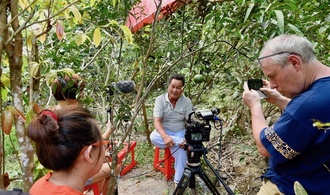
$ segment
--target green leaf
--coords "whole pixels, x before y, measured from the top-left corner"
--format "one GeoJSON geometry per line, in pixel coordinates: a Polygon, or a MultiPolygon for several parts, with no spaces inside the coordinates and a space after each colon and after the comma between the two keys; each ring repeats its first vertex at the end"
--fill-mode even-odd
{"type": "Polygon", "coordinates": [[[274,10],[275,14],[276,14],[278,27],[281,34],[285,33],[284,32],[284,19],[283,12],[280,10],[274,10]]]}
{"type": "Polygon", "coordinates": [[[80,24],[82,21],[82,17],[78,9],[73,5],[70,7],[70,10],[73,14],[76,22],[80,24]]]}
{"type": "Polygon", "coordinates": [[[295,181],[294,184],[294,191],[296,195],[308,195],[308,194],[303,187],[298,181],[295,181]]]}
{"type": "Polygon", "coordinates": [[[9,91],[8,88],[0,88],[1,92],[1,96],[3,101],[7,101],[9,91]]]}
{"type": "Polygon", "coordinates": [[[114,6],[115,8],[117,1],[116,0],[112,0],[112,6],[114,6]]]}
{"type": "Polygon", "coordinates": [[[101,35],[100,28],[95,28],[93,38],[94,42],[93,40],[95,46],[98,47],[101,42],[101,35]]]}
{"type": "Polygon", "coordinates": [[[292,24],[288,24],[288,27],[297,34],[302,35],[304,34],[297,28],[299,27],[296,27],[296,26],[292,24]]]}
{"type": "Polygon", "coordinates": [[[254,3],[250,3],[245,15],[244,22],[246,22],[250,15],[253,9],[254,5],[254,3]]]}
{"type": "Polygon", "coordinates": [[[62,73],[61,72],[64,74],[70,75],[75,74],[75,71],[73,69],[69,68],[62,68],[64,69],[56,70],[52,70],[48,73],[46,74],[45,79],[48,86],[52,85],[51,84],[58,75],[58,73],[62,73]]]}
{"type": "Polygon", "coordinates": [[[18,2],[19,6],[23,9],[25,9],[29,7],[29,2],[26,0],[19,0],[18,2]]]}
{"type": "Polygon", "coordinates": [[[81,32],[80,32],[76,34],[75,37],[75,41],[78,46],[79,46],[85,42],[87,38],[87,35],[81,32]]]}
{"type": "Polygon", "coordinates": [[[36,62],[29,62],[29,74],[33,77],[35,77],[38,73],[38,69],[39,71],[40,64],[36,62]]]}
{"type": "Polygon", "coordinates": [[[90,0],[90,5],[92,8],[95,4],[96,0],[90,0]]]}
{"type": "Polygon", "coordinates": [[[29,109],[26,114],[26,124],[28,124],[32,121],[35,116],[35,115],[32,109],[29,109]]]}
{"type": "Polygon", "coordinates": [[[133,38],[132,38],[133,36],[131,32],[127,26],[123,25],[119,25],[119,26],[122,30],[128,43],[131,44],[133,44],[133,38]]]}
{"type": "Polygon", "coordinates": [[[3,74],[1,76],[1,83],[6,87],[10,87],[10,80],[8,76],[3,74]]]}
{"type": "Polygon", "coordinates": [[[111,25],[118,25],[118,22],[116,20],[112,20],[108,23],[111,25]]]}

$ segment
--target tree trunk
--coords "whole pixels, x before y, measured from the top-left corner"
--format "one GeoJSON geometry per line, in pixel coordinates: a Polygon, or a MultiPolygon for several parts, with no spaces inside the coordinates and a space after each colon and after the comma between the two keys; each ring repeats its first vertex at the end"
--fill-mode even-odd
{"type": "MultiPolygon", "coordinates": [[[[23,59],[22,61],[23,42],[22,35],[19,29],[19,21],[17,16],[18,14],[18,8],[17,1],[11,1],[8,7],[11,14],[11,18],[16,18],[12,20],[10,25],[15,35],[14,39],[6,45],[5,44],[5,49],[8,56],[9,61],[10,73],[10,78],[12,98],[12,102],[14,107],[21,112],[24,113],[23,105],[22,90],[22,71],[23,59]]],[[[27,136],[24,122],[21,120],[16,120],[15,125],[18,142],[21,154],[20,156],[22,164],[23,190],[28,191],[33,183],[33,170],[34,164],[33,148],[31,143],[27,136]]]]}
{"type": "Polygon", "coordinates": [[[144,120],[145,127],[145,131],[148,143],[150,144],[148,145],[152,145],[150,138],[150,130],[149,126],[147,113],[146,109],[145,102],[143,102],[142,108],[144,120]]]}
{"type": "MultiPolygon", "coordinates": [[[[0,78],[2,74],[2,59],[3,61],[2,54],[3,54],[7,31],[7,24],[6,8],[7,2],[5,1],[1,1],[0,8],[0,60],[1,64],[0,69],[0,78]]],[[[2,132],[0,135],[1,136],[0,141],[0,149],[1,147],[0,154],[0,189],[4,189],[4,185],[3,176],[4,172],[3,168],[4,162],[4,148],[3,143],[4,135],[2,132]]],[[[2,113],[2,97],[0,92],[0,105],[1,105],[0,109],[0,113],[2,113]]],[[[0,79],[0,89],[2,89],[4,87],[0,79]]],[[[2,124],[1,118],[0,121],[2,124]]]]}

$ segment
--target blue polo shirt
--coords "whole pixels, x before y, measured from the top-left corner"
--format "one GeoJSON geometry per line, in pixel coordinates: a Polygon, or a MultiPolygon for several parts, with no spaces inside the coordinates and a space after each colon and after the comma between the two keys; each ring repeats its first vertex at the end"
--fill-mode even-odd
{"type": "Polygon", "coordinates": [[[330,130],[320,129],[313,126],[314,121],[319,121],[326,123],[330,123],[330,77],[326,77],[315,81],[306,91],[292,99],[287,106],[283,113],[275,124],[268,128],[263,129],[260,135],[260,139],[270,154],[269,163],[269,168],[263,176],[267,178],[277,185],[280,191],[287,195],[295,195],[294,190],[294,182],[297,181],[305,188],[309,195],[318,194],[330,194],[330,130]]]}

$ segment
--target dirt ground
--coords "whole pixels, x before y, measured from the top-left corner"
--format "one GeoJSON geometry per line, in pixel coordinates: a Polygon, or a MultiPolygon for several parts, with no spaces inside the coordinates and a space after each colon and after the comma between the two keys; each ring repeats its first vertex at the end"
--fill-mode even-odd
{"type": "MultiPolygon", "coordinates": [[[[215,147],[209,150],[208,151],[207,158],[218,172],[221,177],[223,182],[236,194],[249,195],[253,195],[257,193],[261,184],[259,177],[264,171],[267,166],[267,160],[259,155],[257,151],[252,138],[248,136],[244,136],[239,138],[232,137],[221,145],[221,152],[219,155],[219,147],[215,147]]],[[[148,165],[138,166],[118,180],[118,188],[119,194],[146,195],[144,194],[161,195],[173,194],[175,187],[173,181],[167,181],[164,175],[160,172],[153,171],[152,164],[148,165]]],[[[196,176],[196,184],[197,192],[194,193],[191,189],[187,188],[184,194],[212,194],[202,181],[196,176]]],[[[202,166],[208,176],[213,182],[216,178],[205,163],[202,162],[202,166]]],[[[217,188],[220,194],[228,194],[223,186],[218,181],[217,188]]],[[[206,148],[214,142],[210,141],[210,143],[204,144],[206,148]]]]}
{"type": "Polygon", "coordinates": [[[120,195],[143,195],[147,194],[160,195],[172,194],[175,188],[174,183],[172,180],[166,180],[166,179],[162,173],[153,171],[149,172],[148,170],[152,170],[152,169],[151,165],[150,167],[141,167],[133,169],[121,178],[118,182],[118,191],[120,195]]]}

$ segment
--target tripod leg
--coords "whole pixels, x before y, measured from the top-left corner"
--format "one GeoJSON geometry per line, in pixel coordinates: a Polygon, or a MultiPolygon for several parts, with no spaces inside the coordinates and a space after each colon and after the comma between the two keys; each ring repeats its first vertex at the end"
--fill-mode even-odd
{"type": "Polygon", "coordinates": [[[205,173],[204,171],[200,171],[198,174],[199,176],[204,182],[207,186],[208,188],[212,193],[212,194],[216,195],[214,194],[220,195],[220,194],[214,185],[213,185],[211,181],[205,173]]]}
{"type": "Polygon", "coordinates": [[[218,173],[213,167],[209,161],[208,160],[205,154],[205,153],[203,154],[204,160],[207,164],[208,166],[217,178],[218,181],[223,185],[225,189],[228,193],[230,195],[235,195],[235,194],[230,188],[222,179],[218,173]]]}
{"type": "Polygon", "coordinates": [[[196,182],[195,178],[195,174],[193,172],[192,174],[189,181],[189,188],[194,189],[196,188],[196,183],[194,182],[196,182]]]}
{"type": "Polygon", "coordinates": [[[191,169],[185,168],[182,176],[178,184],[173,193],[173,195],[182,195],[185,190],[190,182],[190,180],[192,176],[192,171],[190,170],[191,169]]]}

